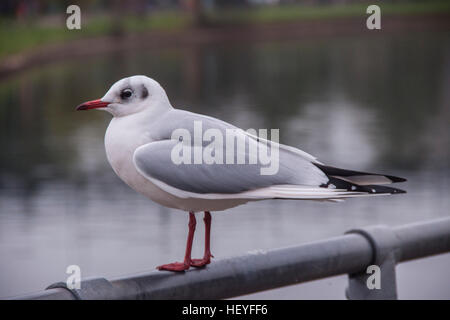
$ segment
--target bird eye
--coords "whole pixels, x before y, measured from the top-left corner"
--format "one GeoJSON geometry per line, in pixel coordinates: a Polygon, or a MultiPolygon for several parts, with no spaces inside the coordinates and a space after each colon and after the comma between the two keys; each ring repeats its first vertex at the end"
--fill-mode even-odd
{"type": "Polygon", "coordinates": [[[121,92],[120,97],[123,99],[127,99],[131,97],[133,92],[131,89],[125,89],[121,92]]]}

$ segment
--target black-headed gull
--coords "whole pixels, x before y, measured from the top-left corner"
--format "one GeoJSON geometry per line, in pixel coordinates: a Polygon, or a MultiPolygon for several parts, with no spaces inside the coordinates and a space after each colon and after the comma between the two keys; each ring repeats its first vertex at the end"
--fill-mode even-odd
{"type": "Polygon", "coordinates": [[[189,212],[189,230],[184,261],[158,266],[160,270],[180,271],[187,270],[190,266],[202,267],[211,262],[210,240],[211,211],[220,211],[252,201],[267,199],[289,199],[331,201],[338,201],[344,198],[401,193],[405,191],[380,185],[406,181],[405,179],[382,174],[375,174],[341,169],[324,165],[314,157],[298,149],[263,139],[218,119],[173,108],[163,88],[154,80],[145,76],[133,76],[117,81],[101,99],[86,102],[78,106],[76,110],[100,109],[108,111],[113,117],[106,131],[105,144],[107,158],[116,174],[133,189],[161,205],[189,212]],[[205,235],[205,250],[203,259],[191,259],[191,251],[196,222],[194,213],[204,211],[205,235]],[[199,141],[195,139],[199,125],[204,132],[213,132],[214,138],[225,137],[232,133],[237,145],[214,144],[214,151],[209,153],[210,159],[196,159],[196,155],[208,155],[205,151],[215,141],[211,137],[199,141]],[[251,150],[260,150],[264,147],[277,155],[275,171],[267,174],[261,172],[268,165],[259,160],[253,161],[251,150]],[[187,155],[182,153],[189,151],[192,145],[193,154],[187,155]],[[239,141],[244,143],[244,149],[238,149],[239,141]],[[186,161],[179,161],[181,153],[186,161]]]}

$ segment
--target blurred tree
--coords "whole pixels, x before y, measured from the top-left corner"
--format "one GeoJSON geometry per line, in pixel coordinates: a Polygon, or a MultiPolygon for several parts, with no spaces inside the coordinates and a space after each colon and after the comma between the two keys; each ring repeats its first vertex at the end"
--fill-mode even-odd
{"type": "Polygon", "coordinates": [[[206,17],[204,13],[202,0],[181,0],[181,5],[185,8],[192,14],[193,18],[194,25],[198,26],[202,26],[206,24],[206,17]]]}
{"type": "Polygon", "coordinates": [[[123,16],[125,8],[125,1],[119,0],[113,0],[112,3],[112,29],[111,31],[113,35],[118,36],[122,35],[124,32],[124,27],[123,16]]]}

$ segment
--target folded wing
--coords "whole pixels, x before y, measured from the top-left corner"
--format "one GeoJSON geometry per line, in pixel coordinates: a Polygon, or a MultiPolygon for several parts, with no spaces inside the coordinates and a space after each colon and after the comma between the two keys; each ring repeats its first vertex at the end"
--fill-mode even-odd
{"type": "Polygon", "coordinates": [[[394,193],[387,189],[377,189],[381,192],[371,192],[374,187],[370,185],[363,187],[348,178],[340,179],[344,173],[350,176],[349,172],[342,172],[327,174],[326,168],[312,156],[298,149],[275,143],[253,136],[238,128],[217,119],[180,110],[173,110],[165,114],[157,121],[149,132],[154,141],[136,149],[133,160],[137,171],[165,191],[182,198],[222,199],[267,199],[272,198],[287,199],[334,200],[371,194],[381,194],[394,193]],[[216,140],[217,136],[208,141],[193,139],[200,124],[203,133],[209,129],[215,129],[223,139],[221,142],[216,140]],[[278,163],[269,163],[262,161],[258,154],[253,153],[260,148],[267,154],[271,154],[273,148],[277,148],[278,157],[270,159],[278,163]],[[189,141],[179,139],[172,134],[178,129],[182,129],[190,135],[189,141]],[[232,149],[226,142],[229,130],[233,131],[234,144],[232,149]],[[205,163],[204,152],[214,156],[217,161],[211,164],[205,163]],[[277,170],[272,174],[262,174],[262,169],[273,165],[277,170]],[[174,161],[174,157],[180,157],[180,150],[183,150],[184,162],[174,161]],[[202,154],[202,163],[196,163],[194,153],[202,154]],[[339,180],[339,187],[329,182],[339,180]],[[239,143],[244,143],[245,149],[238,148],[239,143]],[[214,148],[208,148],[214,141],[214,148]],[[256,161],[250,161],[256,157],[256,161]]]}

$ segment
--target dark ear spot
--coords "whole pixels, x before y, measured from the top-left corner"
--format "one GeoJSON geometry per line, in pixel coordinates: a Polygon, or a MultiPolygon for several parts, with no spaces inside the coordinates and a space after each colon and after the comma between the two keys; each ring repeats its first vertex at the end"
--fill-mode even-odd
{"type": "Polygon", "coordinates": [[[142,85],[142,98],[145,99],[148,95],[148,91],[146,87],[144,86],[146,85],[142,85]]]}

